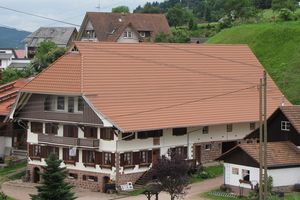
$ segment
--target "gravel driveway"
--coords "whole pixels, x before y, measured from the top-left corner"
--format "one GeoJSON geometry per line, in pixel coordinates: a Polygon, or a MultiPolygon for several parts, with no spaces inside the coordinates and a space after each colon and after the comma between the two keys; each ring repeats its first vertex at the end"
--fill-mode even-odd
{"type": "MultiPolygon", "coordinates": [[[[30,200],[29,194],[33,194],[36,193],[35,185],[30,183],[23,183],[19,181],[10,181],[12,182],[7,182],[2,185],[2,190],[5,194],[14,198],[17,200],[30,200]]],[[[205,200],[204,198],[200,197],[200,193],[206,192],[219,187],[223,182],[223,177],[216,177],[218,178],[208,180],[201,182],[192,184],[190,190],[188,190],[186,197],[185,195],[185,200],[205,200]]],[[[110,200],[115,199],[120,196],[114,196],[96,192],[92,192],[85,190],[77,189],[73,191],[75,192],[78,200],[110,200]]],[[[120,199],[124,200],[146,200],[145,196],[142,195],[138,196],[133,196],[122,198],[120,199]]],[[[158,198],[165,200],[170,199],[169,195],[165,193],[161,193],[158,198]]]]}

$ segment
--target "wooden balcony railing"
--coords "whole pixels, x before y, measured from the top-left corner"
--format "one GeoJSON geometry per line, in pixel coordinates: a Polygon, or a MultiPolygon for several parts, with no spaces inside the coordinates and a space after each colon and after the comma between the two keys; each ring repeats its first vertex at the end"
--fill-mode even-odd
{"type": "Polygon", "coordinates": [[[74,146],[81,147],[98,148],[99,146],[99,140],[97,139],[89,139],[81,138],[63,137],[53,135],[39,134],[38,135],[38,142],[41,143],[47,143],[65,146],[74,146]]]}

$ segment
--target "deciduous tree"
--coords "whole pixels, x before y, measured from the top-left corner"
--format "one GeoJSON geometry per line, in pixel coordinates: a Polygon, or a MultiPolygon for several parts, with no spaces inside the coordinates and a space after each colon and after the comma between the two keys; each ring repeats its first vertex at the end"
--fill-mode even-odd
{"type": "Polygon", "coordinates": [[[114,8],[112,8],[112,12],[115,13],[129,13],[130,11],[128,6],[118,6],[114,8]]]}

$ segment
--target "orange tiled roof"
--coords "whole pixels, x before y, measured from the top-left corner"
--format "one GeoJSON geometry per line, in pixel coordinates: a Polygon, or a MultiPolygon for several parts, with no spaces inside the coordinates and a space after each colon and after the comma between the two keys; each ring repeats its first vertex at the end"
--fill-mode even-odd
{"type": "Polygon", "coordinates": [[[9,83],[1,85],[0,86],[0,114],[1,116],[5,116],[8,114],[9,114],[12,104],[14,104],[17,96],[17,92],[26,84],[28,83],[30,79],[18,79],[20,80],[13,81],[9,83]]]}
{"type": "MultiPolygon", "coordinates": [[[[148,130],[152,129],[176,127],[185,127],[201,125],[207,125],[258,121],[258,94],[257,86],[263,73],[263,68],[249,48],[245,45],[207,45],[185,44],[131,44],[109,43],[76,42],[79,53],[68,53],[24,87],[24,91],[43,93],[73,93],[85,95],[95,109],[123,131],[148,130]]],[[[268,104],[269,115],[281,104],[282,95],[272,80],[268,77],[268,89],[269,93],[268,104]]]]}

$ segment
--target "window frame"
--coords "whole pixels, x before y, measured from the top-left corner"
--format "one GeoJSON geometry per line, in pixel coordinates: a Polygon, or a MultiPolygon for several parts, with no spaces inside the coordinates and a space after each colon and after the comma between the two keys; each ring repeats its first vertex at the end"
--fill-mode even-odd
{"type": "Polygon", "coordinates": [[[126,39],[130,38],[129,39],[133,38],[133,36],[132,31],[124,31],[123,34],[123,38],[128,38],[126,39]]]}
{"type": "Polygon", "coordinates": [[[203,126],[202,130],[202,134],[209,134],[209,126],[203,126]]]}
{"type": "Polygon", "coordinates": [[[256,128],[256,123],[255,122],[251,122],[250,124],[249,122],[249,129],[251,130],[255,130],[256,128]]]}
{"type": "Polygon", "coordinates": [[[59,130],[58,123],[45,123],[45,132],[46,134],[50,134],[57,135],[58,133],[58,128],[59,130]]]}
{"type": "Polygon", "coordinates": [[[231,171],[233,175],[239,175],[239,168],[235,167],[234,168],[233,166],[231,171]]]}
{"type": "Polygon", "coordinates": [[[108,152],[103,152],[103,164],[107,166],[112,166],[112,153],[108,152]]]}
{"type": "Polygon", "coordinates": [[[133,164],[133,153],[131,152],[124,152],[123,156],[124,154],[124,166],[134,165],[133,164]]]}
{"type": "Polygon", "coordinates": [[[291,125],[292,124],[288,121],[281,121],[281,131],[290,131],[291,125]]]}
{"type": "Polygon", "coordinates": [[[84,110],[84,101],[82,97],[78,97],[77,100],[77,112],[83,112],[84,110]]]}
{"type": "Polygon", "coordinates": [[[226,127],[226,132],[228,133],[229,132],[233,132],[233,124],[227,124],[226,127]]]}
{"type": "Polygon", "coordinates": [[[65,111],[65,106],[66,108],[65,102],[66,104],[65,97],[63,96],[57,96],[56,99],[56,110],[61,111],[65,111]],[[63,99],[63,102],[60,102],[60,99],[62,101],[63,99]],[[63,103],[61,106],[60,103],[63,103]]]}
{"type": "Polygon", "coordinates": [[[87,138],[98,139],[98,127],[97,127],[88,126],[84,127],[84,137],[87,138]]]}
{"type": "Polygon", "coordinates": [[[184,128],[173,128],[172,131],[172,135],[175,136],[180,136],[188,134],[187,133],[187,128],[183,127],[184,128]]]}
{"type": "Polygon", "coordinates": [[[242,179],[243,181],[247,181],[250,182],[250,170],[244,169],[242,169],[242,179]],[[247,177],[246,179],[244,178],[247,177]]]}
{"type": "Polygon", "coordinates": [[[37,133],[35,134],[43,133],[43,123],[41,122],[30,122],[30,129],[31,133],[37,133]],[[38,125],[42,127],[36,128],[35,126],[38,125]],[[35,124],[34,126],[32,125],[35,124]]]}

